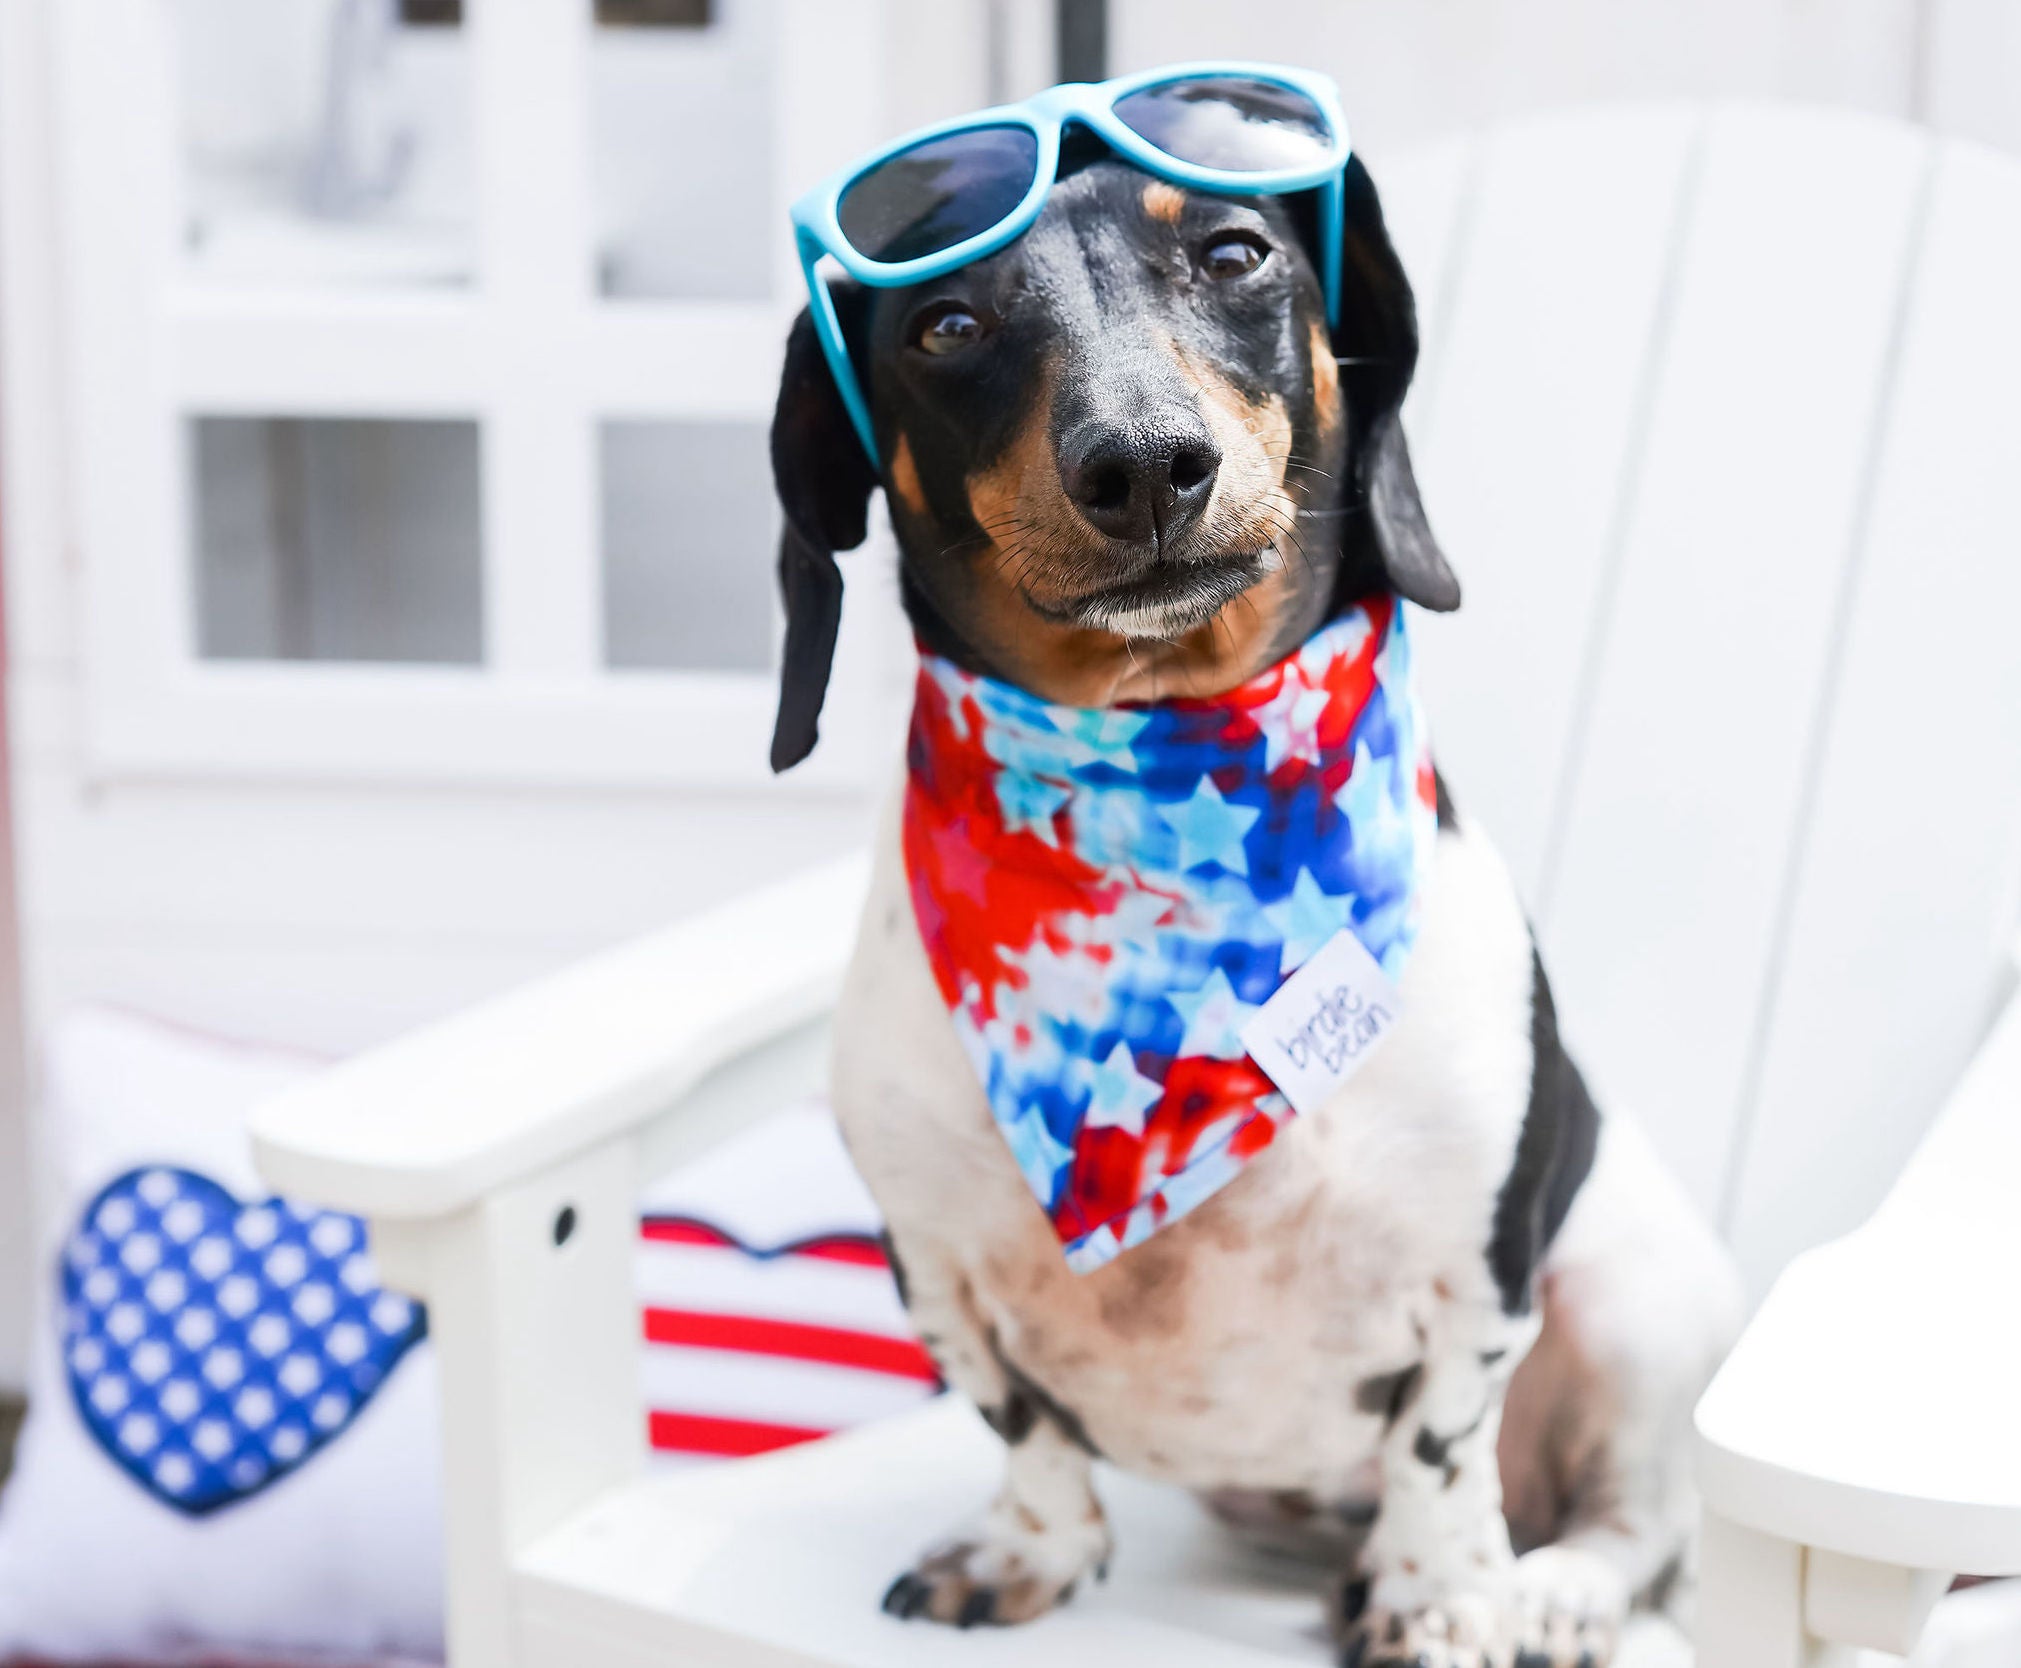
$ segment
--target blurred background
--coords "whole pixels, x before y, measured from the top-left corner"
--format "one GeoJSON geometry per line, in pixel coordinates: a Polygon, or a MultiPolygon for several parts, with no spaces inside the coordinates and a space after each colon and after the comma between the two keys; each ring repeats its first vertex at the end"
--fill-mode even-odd
{"type": "Polygon", "coordinates": [[[776,630],[766,429],[784,324],[801,299],[783,211],[794,193],[868,145],[915,124],[1050,83],[1208,55],[1290,60],[1332,71],[1373,164],[1493,120],[1565,104],[1680,95],[1789,98],[1858,107],[2021,150],[2021,7],[2012,0],[735,0],[9,0],[0,10],[0,327],[4,327],[7,876],[0,936],[9,1042],[0,1113],[0,1391],[21,1383],[29,1283],[22,1041],[78,1001],[118,1003],[191,1026],[329,1053],[355,1049],[864,837],[910,672],[880,543],[853,559],[845,643],[822,753],[785,782],[765,773],[776,630]]]}

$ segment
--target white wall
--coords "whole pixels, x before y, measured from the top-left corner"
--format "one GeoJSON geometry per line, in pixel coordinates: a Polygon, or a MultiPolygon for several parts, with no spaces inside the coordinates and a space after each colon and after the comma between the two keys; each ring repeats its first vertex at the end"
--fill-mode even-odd
{"type": "Polygon", "coordinates": [[[2021,150],[2021,0],[1241,0],[1111,0],[1110,51],[1112,73],[1195,57],[1243,57],[1301,62],[1336,75],[1356,137],[1373,155],[1526,111],[1578,102],[1677,96],[1769,97],[1846,104],[1903,116],[2021,150]]]}

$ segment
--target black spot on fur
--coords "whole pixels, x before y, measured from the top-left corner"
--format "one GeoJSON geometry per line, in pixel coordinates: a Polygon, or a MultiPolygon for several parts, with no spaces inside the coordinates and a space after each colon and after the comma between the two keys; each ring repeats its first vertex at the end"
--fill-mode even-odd
{"type": "Polygon", "coordinates": [[[1481,1352],[1479,1356],[1480,1364],[1484,1367],[1492,1367],[1504,1359],[1508,1353],[1507,1348],[1498,1348],[1481,1352]]]}
{"type": "Polygon", "coordinates": [[[1013,1388],[1000,1408],[983,1407],[979,1409],[985,1421],[1006,1445],[1017,1446],[1027,1439],[1038,1418],[1038,1407],[1021,1389],[1013,1388]]]}
{"type": "Polygon", "coordinates": [[[881,1243],[901,1304],[910,1309],[909,1283],[906,1271],[889,1230],[885,1229],[880,1232],[881,1243]]]}
{"type": "Polygon", "coordinates": [[[1475,1433],[1486,1417],[1488,1409],[1484,1406],[1480,1414],[1463,1429],[1442,1436],[1432,1431],[1429,1426],[1420,1427],[1413,1444],[1413,1455],[1420,1463],[1443,1472],[1443,1486],[1450,1489],[1459,1474],[1459,1467],[1450,1459],[1453,1446],[1475,1433]]]}
{"type": "Polygon", "coordinates": [[[992,1353],[1012,1389],[1006,1409],[1022,1405],[1027,1409],[1022,1430],[1016,1437],[1005,1436],[1005,1440],[1015,1443],[1025,1440],[1039,1416],[1049,1421],[1072,1443],[1092,1457],[1102,1457],[1079,1416],[1055,1397],[1006,1356],[993,1333],[989,1340],[992,1353]]]}
{"type": "Polygon", "coordinates": [[[1530,1098],[1512,1166],[1498,1197],[1487,1255],[1506,1313],[1519,1316],[1530,1309],[1535,1272],[1592,1166],[1598,1138],[1599,1114],[1580,1074],[1560,1042],[1552,996],[1540,957],[1533,946],[1532,1077],[1530,1098]]]}
{"type": "Polygon", "coordinates": [[[1437,826],[1441,831],[1457,829],[1458,824],[1457,814],[1444,776],[1434,767],[1434,780],[1437,826]]]}
{"type": "Polygon", "coordinates": [[[1684,1573],[1684,1562],[1681,1554],[1675,1554],[1666,1562],[1640,1594],[1635,1595],[1636,1605],[1655,1610],[1666,1610],[1684,1573]]]}
{"type": "Polygon", "coordinates": [[[1356,1387],[1354,1394],[1357,1407],[1361,1412],[1384,1417],[1385,1430],[1394,1425],[1411,1404],[1422,1382],[1422,1363],[1413,1363],[1394,1372],[1371,1376],[1356,1387]]]}

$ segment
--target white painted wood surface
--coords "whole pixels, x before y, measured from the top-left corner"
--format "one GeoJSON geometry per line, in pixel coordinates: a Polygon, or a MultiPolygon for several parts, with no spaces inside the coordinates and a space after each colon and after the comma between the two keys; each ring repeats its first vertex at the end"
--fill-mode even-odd
{"type": "Polygon", "coordinates": [[[2021,322],[2010,298],[2021,292],[2021,222],[2014,162],[1974,148],[1951,148],[1930,179],[1922,244],[1900,333],[1893,390],[1846,585],[1829,720],[1813,753],[1808,831],[1791,873],[1783,951],[1763,1024],[1745,1144],[1733,1153],[1728,1225],[1738,1251],[1760,1271],[1860,1219],[1888,1188],[1948,1083],[1975,1047],[2007,964],[2002,950],[2021,911],[2021,532],[2015,525],[2015,484],[2021,456],[2021,322]],[[1889,908],[1895,896],[1918,900],[1914,909],[1889,908]]]}
{"type": "MultiPolygon", "coordinates": [[[[1639,1110],[1710,1209],[1730,1187],[1735,1237],[1764,1286],[1794,1249],[1857,1223],[1948,1095],[1948,1110],[1871,1224],[1791,1266],[1701,1412],[1701,1464],[1713,1509],[1702,1595],[1704,1660],[1730,1668],[1799,1668],[1826,1660],[1822,1642],[1903,1648],[1951,1571],[2021,1572],[2021,1445],[2007,1443],[2021,1334],[1998,1325],[2021,1254],[2021,998],[1986,1042],[1986,1021],[2014,985],[2011,940],[2021,899],[2021,657],[2012,653],[2021,523],[2009,490],[2021,341],[2007,302],[2021,279],[2021,165],[1861,117],[1740,109],[1558,117],[1431,153],[1392,183],[1399,239],[1426,271],[1427,378],[1412,412],[1432,503],[1458,565],[1500,604],[1423,631],[1442,759],[1465,808],[1512,827],[1571,1020],[1616,1111],[1639,1110]],[[1619,239],[1597,238],[1576,203],[1596,204],[1619,239]]],[[[481,1318],[444,1392],[477,1408],[451,1499],[460,1660],[580,1663],[879,1664],[945,1659],[944,1638],[887,1621],[869,1606],[879,1579],[988,1487],[988,1443],[952,1405],[834,1444],[694,1478],[611,1484],[626,1412],[557,1353],[526,1351],[553,1299],[541,1233],[565,1195],[622,1208],[611,1173],[759,1113],[812,1066],[811,1016],[835,983],[861,880],[845,866],[647,940],[335,1072],[262,1116],[259,1150],[275,1185],[378,1218],[395,1282],[481,1318]],[[488,1400],[516,1375],[545,1417],[577,1395],[593,1454],[563,1487],[551,1444],[488,1400]],[[501,1540],[493,1479],[522,1503],[501,1540]]],[[[1310,1613],[1152,1491],[1118,1483],[1128,1574],[1041,1628],[964,1645],[980,1659],[1233,1665],[1319,1659],[1310,1613]]]]}
{"type": "Polygon", "coordinates": [[[1440,761],[1458,799],[1502,844],[1541,931],[1569,1034],[1606,1108],[1644,1121],[1669,1160],[1735,1239],[1757,1294],[1793,1251],[1851,1227],[1875,1204],[1986,1020],[2002,937],[2021,906],[2021,662],[2012,649],[2018,533],[2006,486],[2021,434],[1999,384],[2021,373],[2012,320],[1991,297],[2014,278],[2021,167],[1853,113],[1674,108],[1516,123],[1475,148],[1462,187],[1431,182],[1445,275],[1427,298],[1427,368],[1409,417],[1433,519],[1468,592],[1459,615],[1423,621],[1420,638],[1440,761]],[[1873,749],[1949,764],[1941,796],[1887,788],[1870,773],[1873,749]],[[1903,703],[1897,666],[1926,667],[1931,704],[1903,703]],[[1941,871],[1944,906],[1918,905],[1914,885],[1941,871]],[[1892,1009],[1912,1018],[1912,1048],[1881,1022],[1892,1009]]]}
{"type": "Polygon", "coordinates": [[[1607,144],[1596,147],[1590,118],[1553,117],[1499,131],[1478,146],[1452,268],[1432,324],[1422,411],[1408,414],[1428,510],[1463,582],[1462,610],[1420,630],[1436,750],[1456,792],[1483,814],[1527,898],[1537,897],[1577,724],[1583,666],[1617,546],[1623,478],[1631,478],[1638,422],[1701,123],[1699,113],[1680,106],[1624,113],[1606,123],[1607,144]],[[1522,700],[1510,700],[1494,686],[1520,669],[1522,700]]]}
{"type": "Polygon", "coordinates": [[[809,871],[578,964],[329,1070],[265,1109],[254,1125],[255,1152],[264,1173],[282,1194],[319,1198],[373,1219],[443,1218],[477,1205],[488,1195],[669,1117],[711,1073],[819,1018],[833,1003],[854,938],[869,872],[861,853],[809,871]]]}
{"type": "Polygon", "coordinates": [[[1852,1235],[1800,1256],[1783,1274],[1698,1409],[1697,1469],[1708,1518],[1700,1591],[1699,1660],[1748,1668],[1807,1668],[1825,1642],[1907,1654],[1952,1574],[2021,1575],[2021,1442],[2014,1441],[2014,1384],[2021,1375],[2021,1328],[2012,1324],[2014,1271],[2021,1266],[2021,1218],[2013,1207],[2021,1176],[2021,998],[2014,999],[1878,1213],[1852,1235]]]}
{"type": "Polygon", "coordinates": [[[1326,69],[1340,80],[1361,141],[1383,156],[1462,130],[1595,101],[1756,98],[1839,105],[1924,122],[1939,131],[2021,150],[2021,16],[2009,0],[1654,0],[1624,6],[1613,0],[1459,0],[1429,6],[1418,0],[1263,0],[1235,7],[1220,0],[1111,0],[1111,59],[1118,71],[1204,56],[1279,59],[1326,69]]]}
{"type": "MultiPolygon", "coordinates": [[[[779,792],[764,762],[774,696],[768,673],[613,674],[602,665],[596,435],[606,416],[768,422],[785,328],[799,301],[784,216],[786,182],[816,177],[880,136],[882,0],[758,0],[779,41],[772,101],[778,283],[748,300],[604,303],[595,292],[588,161],[590,16],[580,7],[551,3],[473,8],[469,26],[481,266],[469,286],[356,292],[305,285],[203,286],[188,275],[183,254],[173,9],[154,0],[108,0],[56,12],[53,58],[70,388],[67,412],[84,583],[84,766],[102,779],[154,775],[372,782],[685,787],[779,792]],[[478,667],[216,663],[194,652],[183,427],[193,415],[446,416],[481,425],[484,664],[478,667]]],[[[881,733],[878,667],[890,659],[891,599],[874,585],[851,612],[822,752],[782,790],[862,792],[881,733]]]]}
{"type": "Polygon", "coordinates": [[[1717,116],[1702,132],[1661,342],[1642,384],[1654,393],[1624,471],[1623,520],[1589,636],[1568,756],[1577,759],[1554,807],[1553,852],[1535,900],[1561,986],[1560,1001],[1598,1091],[1662,1131],[1666,1156],[1702,1203],[1720,1204],[1782,920],[1779,907],[1799,831],[1809,762],[1839,620],[1840,577],[1853,558],[1926,173],[1926,146],[1893,122],[1773,111],[1737,111],[1717,116]]]}
{"type": "MultiPolygon", "coordinates": [[[[1192,1497],[1105,1469],[1099,1484],[1119,1546],[1108,1581],[1087,1584],[1068,1609],[1023,1629],[977,1629],[953,1643],[944,1629],[889,1620],[871,1600],[922,1551],[921,1541],[985,1506],[1000,1478],[1001,1446],[969,1407],[950,1398],[920,1411],[807,1449],[725,1470],[650,1478],[611,1494],[532,1544],[518,1563],[524,1668],[588,1668],[587,1639],[609,1649],[596,1664],[694,1663],[719,1668],[994,1668],[1039,1662],[1054,1668],[1157,1664],[1164,1668],[1286,1668],[1327,1662],[1315,1597],[1328,1573],[1247,1547],[1216,1525],[1192,1497]]],[[[1656,1662],[1668,1628],[1647,1622],[1634,1626],[1620,1668],[1656,1662]]]]}

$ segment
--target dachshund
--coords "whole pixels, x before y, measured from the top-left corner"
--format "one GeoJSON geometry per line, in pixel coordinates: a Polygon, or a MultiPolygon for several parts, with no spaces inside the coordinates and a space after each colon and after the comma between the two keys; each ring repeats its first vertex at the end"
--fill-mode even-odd
{"type": "MultiPolygon", "coordinates": [[[[927,1552],[885,1595],[891,1614],[962,1625],[1019,1623],[1049,1611],[1107,1565],[1112,1539],[1094,1484],[1095,1458],[1196,1492],[1234,1522],[1334,1536],[1343,1562],[1333,1612],[1341,1660],[1358,1668],[1605,1668],[1629,1609],[1675,1592],[1696,1513],[1686,1463],[1692,1408],[1738,1327],[1738,1285],[1723,1249],[1629,1122],[1602,1118],[1560,1040],[1550,986],[1507,869],[1439,780],[1435,845],[1400,1020],[1378,1054],[1315,1115],[1294,1118],[1230,1185],[1102,1268],[1075,1274],[994,1123],[921,945],[893,806],[878,837],[871,890],[834,1028],[833,1102],[853,1155],[885,1215],[911,1316],[950,1384],[974,1400],[1006,1450],[1002,1492],[976,1522],[927,1552]]],[[[1387,592],[1429,611],[1456,609],[1461,589],[1425,517],[1399,413],[1419,355],[1414,300],[1365,167],[1348,162],[1339,319],[1329,325],[1314,254],[1319,218],[1305,198],[1210,195],[1155,179],[1093,145],[1067,160],[1037,222],[994,255],[914,288],[834,287],[842,332],[871,404],[882,469],[859,446],[805,311],[790,334],[772,437],[787,623],[774,768],[813,748],[843,594],[836,554],[863,541],[872,490],[882,488],[899,549],[902,598],[922,651],[1055,703],[1088,708],[1217,695],[1274,665],[1357,600],[1387,592]]]]}

